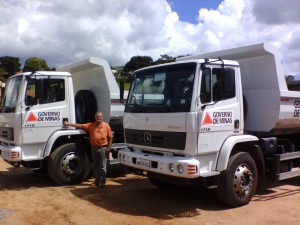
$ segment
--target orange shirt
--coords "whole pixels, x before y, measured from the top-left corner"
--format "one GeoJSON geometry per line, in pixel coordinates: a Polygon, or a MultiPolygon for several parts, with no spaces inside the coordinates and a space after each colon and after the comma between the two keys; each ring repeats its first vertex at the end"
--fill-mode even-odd
{"type": "Polygon", "coordinates": [[[108,138],[112,138],[112,134],[110,126],[106,123],[102,121],[103,122],[99,125],[98,125],[94,122],[95,123],[91,123],[83,124],[83,129],[88,132],[89,132],[90,136],[90,145],[95,146],[103,146],[108,144],[108,138]]]}

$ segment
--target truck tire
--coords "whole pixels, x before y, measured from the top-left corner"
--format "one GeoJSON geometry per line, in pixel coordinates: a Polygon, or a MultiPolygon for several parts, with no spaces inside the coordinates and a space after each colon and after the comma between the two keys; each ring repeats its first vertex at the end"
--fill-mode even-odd
{"type": "Polygon", "coordinates": [[[81,183],[87,176],[91,168],[89,158],[87,154],[87,148],[81,144],[73,143],[69,143],[59,147],[51,154],[49,158],[47,167],[49,175],[54,182],[60,185],[65,185],[81,183]]]}
{"type": "Polygon", "coordinates": [[[78,91],[75,97],[75,104],[76,118],[76,122],[79,123],[86,123],[91,122],[95,120],[95,114],[97,110],[97,103],[96,99],[94,95],[91,91],[85,90],[81,90],[79,91],[78,91]]]}
{"type": "Polygon", "coordinates": [[[253,159],[249,153],[244,152],[240,152],[230,157],[228,165],[227,170],[220,175],[220,179],[219,186],[217,189],[218,196],[221,201],[227,205],[234,207],[245,205],[249,203],[255,193],[257,185],[258,178],[258,174],[256,165],[253,159]]]}

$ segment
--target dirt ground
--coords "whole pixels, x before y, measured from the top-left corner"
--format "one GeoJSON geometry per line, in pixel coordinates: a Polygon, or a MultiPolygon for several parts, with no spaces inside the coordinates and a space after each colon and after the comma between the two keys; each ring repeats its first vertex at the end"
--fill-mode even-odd
{"type": "Polygon", "coordinates": [[[150,184],[147,178],[131,174],[118,164],[110,167],[107,187],[103,189],[91,186],[93,178],[79,185],[57,186],[45,175],[33,172],[23,168],[13,168],[0,158],[0,225],[61,225],[86,225],[103,224],[142,225],[147,224],[166,225],[179,224],[216,225],[220,224],[225,225],[249,225],[253,224],[258,225],[295,225],[300,223],[300,178],[275,183],[268,182],[266,192],[262,195],[257,194],[249,204],[243,207],[231,209],[221,204],[213,190],[203,190],[198,187],[187,187],[166,191],[158,189],[150,184]]]}

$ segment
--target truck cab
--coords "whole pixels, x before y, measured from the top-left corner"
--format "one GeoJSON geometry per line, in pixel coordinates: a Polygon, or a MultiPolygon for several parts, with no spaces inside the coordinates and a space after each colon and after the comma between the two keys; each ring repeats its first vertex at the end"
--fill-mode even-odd
{"type": "Polygon", "coordinates": [[[29,72],[16,75],[8,79],[4,95],[1,104],[0,122],[1,128],[0,132],[1,144],[0,146],[2,158],[16,165],[24,164],[24,166],[32,168],[39,168],[40,160],[44,158],[45,150],[44,146],[51,135],[57,131],[62,129],[62,124],[63,118],[75,118],[75,113],[71,109],[75,102],[69,100],[73,98],[72,84],[71,74],[66,72],[43,72],[33,73],[29,72]]]}
{"type": "Polygon", "coordinates": [[[208,174],[220,174],[212,168],[216,168],[219,150],[228,137],[243,133],[243,99],[241,89],[238,63],[233,61],[211,60],[190,60],[187,61],[158,66],[136,71],[134,75],[125,110],[124,125],[126,142],[130,150],[123,155],[120,151],[120,158],[122,163],[138,168],[147,167],[147,171],[180,178],[191,179],[208,174]]]}
{"type": "Polygon", "coordinates": [[[106,60],[92,57],[63,66],[56,71],[42,71],[21,73],[10,77],[7,81],[5,92],[0,107],[0,156],[7,162],[17,167],[21,165],[35,171],[47,171],[54,182],[61,185],[79,183],[83,181],[90,172],[91,160],[89,142],[89,135],[84,130],[64,127],[63,122],[67,120],[72,123],[83,123],[94,122],[96,112],[100,110],[103,114],[103,120],[110,124],[113,134],[113,143],[110,155],[110,164],[118,163],[117,154],[119,149],[125,147],[123,137],[123,121],[124,105],[120,96],[120,91],[110,67],[106,60]]]}

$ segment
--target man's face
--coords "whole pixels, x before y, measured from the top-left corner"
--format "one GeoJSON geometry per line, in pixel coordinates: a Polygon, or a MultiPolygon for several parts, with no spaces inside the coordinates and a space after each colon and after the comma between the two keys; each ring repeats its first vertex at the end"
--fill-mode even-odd
{"type": "Polygon", "coordinates": [[[101,113],[97,113],[95,116],[95,121],[101,123],[103,118],[103,115],[101,113]]]}

